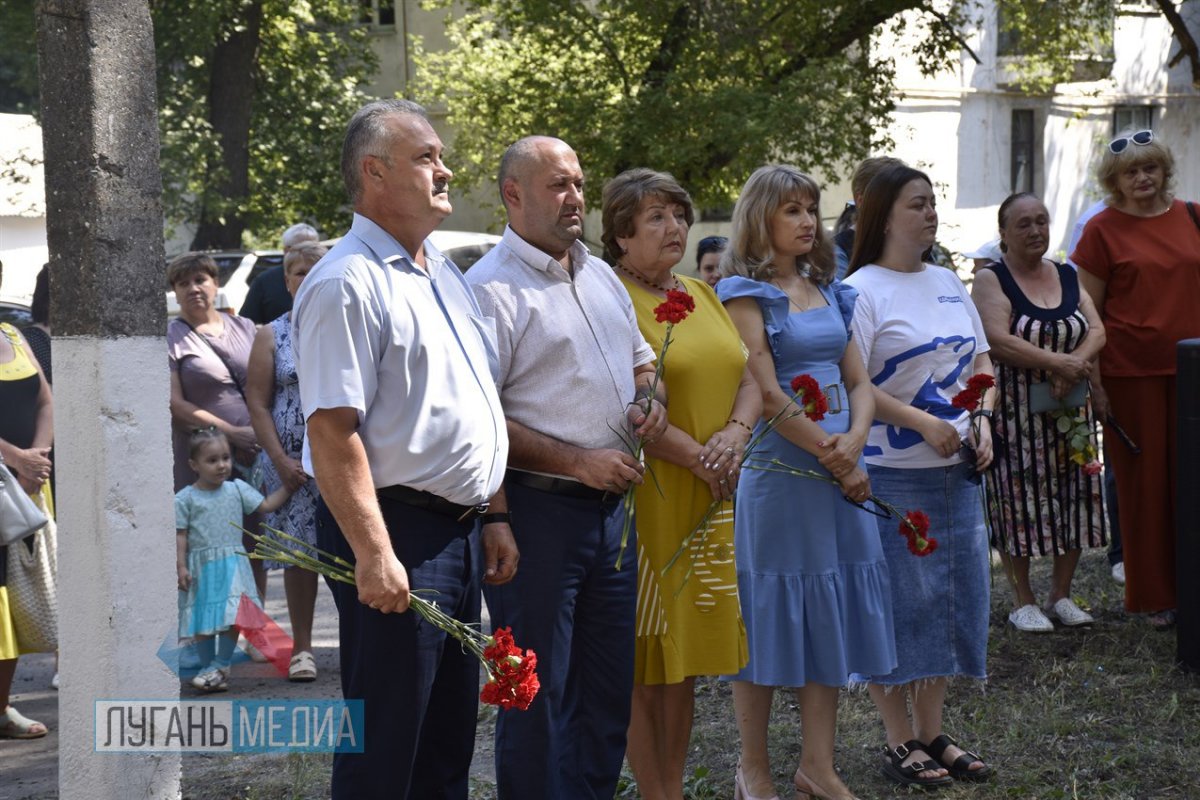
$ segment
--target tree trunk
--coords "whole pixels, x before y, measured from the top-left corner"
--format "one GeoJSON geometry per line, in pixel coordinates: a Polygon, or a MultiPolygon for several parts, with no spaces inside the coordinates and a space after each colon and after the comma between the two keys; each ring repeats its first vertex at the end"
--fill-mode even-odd
{"type": "Polygon", "coordinates": [[[249,193],[249,141],[252,112],[257,88],[255,77],[263,10],[263,0],[251,0],[238,8],[234,7],[225,27],[230,33],[217,44],[210,59],[211,79],[209,94],[209,120],[220,147],[220,162],[208,166],[212,177],[202,203],[198,228],[192,243],[192,250],[240,248],[245,224],[239,207],[249,193]]]}

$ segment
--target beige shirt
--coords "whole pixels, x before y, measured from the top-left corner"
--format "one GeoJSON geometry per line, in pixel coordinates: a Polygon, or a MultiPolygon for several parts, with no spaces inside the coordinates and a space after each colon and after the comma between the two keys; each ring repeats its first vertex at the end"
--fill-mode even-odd
{"type": "Polygon", "coordinates": [[[569,251],[574,277],[563,266],[506,227],[502,241],[468,271],[467,276],[483,313],[495,319],[500,367],[497,385],[506,417],[528,428],[571,445],[587,449],[610,448],[626,450],[633,436],[626,418],[626,405],[635,399],[633,368],[652,362],[656,356],[640,334],[630,298],[608,264],[590,255],[583,244],[577,241],[569,251]]]}

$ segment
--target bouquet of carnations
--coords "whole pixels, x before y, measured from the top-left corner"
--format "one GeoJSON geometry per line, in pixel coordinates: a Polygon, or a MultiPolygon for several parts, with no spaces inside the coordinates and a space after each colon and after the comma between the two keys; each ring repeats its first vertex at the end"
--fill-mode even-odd
{"type": "MultiPolygon", "coordinates": [[[[510,628],[500,628],[491,636],[486,635],[474,625],[463,622],[445,613],[433,601],[426,599],[415,589],[410,598],[410,608],[431,624],[455,639],[479,659],[489,677],[481,693],[481,701],[507,709],[527,710],[541,686],[536,673],[537,657],[531,649],[523,651],[515,645],[510,628]]],[[[354,566],[337,556],[314,547],[284,532],[263,524],[273,537],[241,529],[257,543],[253,552],[246,554],[249,558],[277,561],[291,566],[304,568],[332,580],[355,585],[354,566]],[[294,548],[283,543],[290,542],[294,548]]]]}

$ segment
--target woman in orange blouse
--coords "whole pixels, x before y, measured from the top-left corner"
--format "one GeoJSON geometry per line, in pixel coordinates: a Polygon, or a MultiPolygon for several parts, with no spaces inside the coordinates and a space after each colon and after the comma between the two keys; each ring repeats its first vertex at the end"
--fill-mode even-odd
{"type": "Polygon", "coordinates": [[[1098,414],[1111,420],[1105,430],[1113,440],[1121,438],[1110,423],[1116,421],[1141,452],[1137,456],[1128,445],[1111,442],[1107,450],[1116,473],[1121,530],[1125,532],[1126,610],[1150,614],[1150,624],[1162,629],[1174,624],[1176,600],[1175,562],[1176,414],[1176,345],[1179,340],[1200,337],[1200,223],[1197,210],[1172,195],[1175,164],[1171,151],[1148,130],[1124,133],[1110,143],[1098,169],[1098,180],[1108,193],[1108,207],[1090,220],[1071,258],[1080,267],[1080,281],[1101,314],[1108,338],[1099,360],[1101,384],[1091,387],[1098,414]]]}

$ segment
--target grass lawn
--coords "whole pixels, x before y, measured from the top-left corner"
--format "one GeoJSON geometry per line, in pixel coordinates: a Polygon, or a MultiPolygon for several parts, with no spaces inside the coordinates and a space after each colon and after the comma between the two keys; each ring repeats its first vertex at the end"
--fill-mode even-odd
{"type": "MultiPolygon", "coordinates": [[[[998,770],[994,781],[981,785],[958,784],[935,793],[942,800],[1011,798],[1053,800],[1060,798],[1152,800],[1200,798],[1200,687],[1196,678],[1175,668],[1175,634],[1155,632],[1142,619],[1126,617],[1122,609],[1123,588],[1112,582],[1103,552],[1085,552],[1076,575],[1074,598],[1097,618],[1094,627],[1043,634],[1020,634],[1006,624],[1012,596],[999,566],[993,572],[989,678],[985,686],[966,682],[952,684],[947,701],[946,730],[966,746],[979,752],[998,770]]],[[[328,757],[244,757],[203,763],[194,758],[185,758],[184,797],[196,800],[304,800],[327,797],[328,757]]],[[[702,679],[697,689],[696,716],[687,781],[689,799],[730,798],[738,748],[729,686],[713,679],[702,679]]],[[[866,692],[847,692],[841,704],[837,761],[848,785],[863,799],[913,796],[906,790],[896,789],[879,774],[883,729],[866,692]]],[[[790,693],[777,693],[771,728],[771,753],[778,789],[789,789],[802,741],[798,712],[790,693]]],[[[482,708],[472,799],[493,798],[490,739],[495,711],[482,708]]],[[[1033,587],[1044,599],[1050,561],[1034,560],[1033,587]]],[[[627,773],[617,795],[621,798],[640,797],[627,773]]]]}

